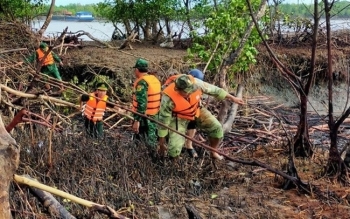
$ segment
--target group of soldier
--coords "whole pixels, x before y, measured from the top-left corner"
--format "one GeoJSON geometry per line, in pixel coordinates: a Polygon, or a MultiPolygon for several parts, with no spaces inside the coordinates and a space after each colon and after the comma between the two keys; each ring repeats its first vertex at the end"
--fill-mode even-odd
{"type": "MultiPolygon", "coordinates": [[[[209,146],[214,149],[218,148],[220,142],[223,137],[223,129],[221,124],[211,112],[204,107],[201,101],[203,94],[212,96],[219,100],[228,100],[240,104],[244,104],[243,99],[233,96],[223,89],[203,81],[204,77],[203,73],[197,69],[193,69],[185,74],[176,74],[172,76],[162,85],[158,78],[153,74],[149,73],[148,62],[143,59],[138,59],[133,67],[136,79],[133,86],[133,97],[132,101],[133,121],[132,128],[138,138],[144,141],[149,148],[150,154],[164,156],[167,154],[170,158],[175,159],[179,157],[184,146],[190,156],[197,157],[198,155],[192,145],[192,141],[187,141],[183,135],[187,134],[189,137],[193,137],[196,129],[200,129],[208,136],[209,146]],[[177,131],[170,131],[167,127],[177,131]]],[[[84,123],[87,133],[92,137],[98,138],[103,136],[103,116],[107,106],[111,104],[107,103],[108,98],[107,94],[108,86],[104,83],[97,83],[95,91],[89,94],[83,94],[80,98],[80,103],[84,118],[84,123]]],[[[27,63],[36,60],[41,63],[41,71],[45,74],[49,75],[59,80],[62,80],[54,61],[62,64],[61,60],[55,54],[51,52],[45,57],[44,55],[47,50],[47,45],[42,43],[39,48],[32,56],[27,59],[27,63]]],[[[217,153],[212,151],[211,158],[220,160],[224,158],[217,153]]]]}
{"type": "MultiPolygon", "coordinates": [[[[203,81],[204,75],[199,69],[192,69],[186,74],[178,74],[170,77],[163,85],[155,75],[148,72],[148,62],[143,59],[138,59],[134,67],[135,75],[136,79],[133,86],[133,98],[132,102],[133,120],[132,129],[137,134],[138,138],[143,140],[148,147],[152,155],[157,154],[163,156],[167,154],[170,158],[175,159],[179,157],[184,146],[185,148],[192,157],[198,156],[190,141],[186,142],[186,138],[178,133],[185,135],[187,131],[190,137],[193,137],[195,129],[199,129],[206,133],[208,137],[210,147],[217,149],[223,136],[223,128],[219,121],[201,103],[202,95],[205,94],[212,96],[219,100],[229,100],[238,104],[244,104],[242,99],[231,95],[223,89],[203,81]],[[173,130],[169,131],[168,126],[173,130]]],[[[107,88],[105,84],[99,84],[95,92],[81,97],[81,101],[86,102],[84,111],[86,128],[90,134],[94,132],[97,136],[102,134],[102,113],[106,107],[105,101],[107,100],[106,92],[107,88]]],[[[222,159],[223,157],[215,152],[210,152],[213,159],[222,159]]]]}

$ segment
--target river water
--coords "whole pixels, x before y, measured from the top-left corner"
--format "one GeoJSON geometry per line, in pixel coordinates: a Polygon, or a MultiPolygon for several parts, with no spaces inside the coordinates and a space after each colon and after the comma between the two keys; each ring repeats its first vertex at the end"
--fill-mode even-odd
{"type": "MultiPolygon", "coordinates": [[[[62,31],[68,26],[68,32],[74,33],[80,30],[82,30],[89,33],[96,38],[105,41],[110,40],[115,27],[110,23],[103,21],[84,22],[66,21],[59,21],[53,20],[55,21],[51,21],[44,35],[47,36],[55,37],[59,36],[62,31]]],[[[331,21],[332,25],[332,30],[350,29],[350,20],[335,20],[337,19],[331,21]]],[[[44,21],[40,20],[32,23],[32,28],[36,29],[40,28],[44,21]]],[[[182,23],[173,23],[172,26],[174,32],[177,31],[178,33],[182,26],[182,23]]],[[[185,38],[189,36],[189,30],[186,28],[184,28],[184,32],[181,37],[185,38]]],[[[204,33],[204,29],[200,27],[197,31],[200,33],[204,33]]],[[[323,28],[325,25],[324,20],[320,20],[320,24],[323,28]]],[[[86,36],[79,37],[84,40],[91,40],[86,36]]],[[[121,29],[123,32],[124,30],[122,27],[121,29]]],[[[120,28],[121,25],[117,26],[120,28]]]]}
{"type": "MultiPolygon", "coordinates": [[[[96,21],[90,22],[86,22],[64,21],[59,21],[53,20],[55,21],[51,21],[47,29],[44,34],[46,36],[55,37],[59,36],[66,27],[68,27],[68,33],[70,32],[74,33],[81,30],[89,33],[96,38],[102,40],[110,40],[113,32],[114,30],[114,26],[110,23],[96,21]]],[[[43,23],[43,21],[37,21],[32,24],[32,28],[37,29],[39,29],[43,23]]],[[[85,40],[89,40],[90,39],[86,36],[82,36],[81,39],[85,40]]]]}
{"type": "MultiPolygon", "coordinates": [[[[64,29],[68,26],[68,33],[70,32],[74,33],[81,30],[88,32],[94,37],[101,40],[110,40],[114,30],[114,26],[111,23],[103,21],[81,22],[69,21],[60,21],[54,20],[50,22],[50,23],[44,35],[47,36],[55,37],[59,36],[64,29]]],[[[172,26],[173,31],[179,33],[179,31],[182,27],[182,23],[174,23],[170,26],[172,26]]],[[[39,29],[42,25],[44,21],[40,20],[38,21],[34,21],[32,25],[32,29],[39,29]]],[[[182,37],[185,38],[189,36],[189,32],[188,28],[184,28],[183,31],[182,37]]],[[[122,25],[117,25],[124,33],[126,29],[122,27],[122,25]]],[[[204,33],[204,29],[199,27],[198,32],[200,33],[204,33]]],[[[79,37],[84,40],[91,40],[86,36],[79,37]]]]}

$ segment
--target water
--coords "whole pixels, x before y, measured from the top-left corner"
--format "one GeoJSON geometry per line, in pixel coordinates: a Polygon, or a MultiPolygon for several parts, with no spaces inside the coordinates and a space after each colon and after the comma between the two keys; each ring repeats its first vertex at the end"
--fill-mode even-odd
{"type": "MultiPolygon", "coordinates": [[[[106,41],[111,39],[112,34],[114,30],[114,26],[110,23],[102,22],[99,21],[87,22],[61,21],[53,20],[55,21],[51,21],[49,25],[44,34],[46,36],[54,37],[58,37],[67,26],[68,28],[68,33],[72,32],[73,33],[80,31],[83,31],[88,32],[94,37],[100,40],[106,41]]],[[[32,28],[38,29],[42,26],[43,22],[44,21],[37,21],[33,23],[32,28]]],[[[90,38],[84,35],[80,37],[81,39],[86,40],[91,40],[90,38]]]]}
{"type": "MultiPolygon", "coordinates": [[[[77,32],[81,30],[90,33],[94,37],[100,40],[104,41],[108,41],[110,40],[114,30],[114,26],[110,23],[103,21],[84,22],[64,21],[59,21],[55,20],[51,21],[44,35],[52,37],[58,37],[65,28],[68,27],[68,31],[73,33],[77,32]]],[[[350,20],[345,20],[335,19],[331,21],[332,26],[332,30],[350,29],[350,20]]],[[[182,27],[182,23],[178,22],[174,22],[171,26],[173,31],[179,33],[182,27]]],[[[39,29],[42,25],[44,21],[40,20],[36,21],[32,24],[32,28],[39,29]]],[[[189,30],[185,27],[183,31],[182,38],[187,38],[189,35],[189,30]]],[[[200,34],[204,34],[204,28],[200,28],[197,30],[200,34]]],[[[92,40],[85,35],[80,37],[81,39],[86,40],[92,40]]],[[[325,27],[324,19],[320,21],[320,26],[325,27]]],[[[125,30],[121,24],[117,26],[123,31],[125,30]]]]}
{"type": "MultiPolygon", "coordinates": [[[[81,30],[90,33],[94,37],[100,40],[107,41],[111,39],[114,30],[114,26],[110,23],[103,21],[82,22],[68,21],[60,21],[54,20],[50,22],[50,23],[47,29],[43,35],[53,37],[58,37],[67,26],[68,28],[68,33],[70,32],[75,33],[81,30]]],[[[170,25],[173,31],[179,33],[182,28],[182,22],[174,22],[170,25]]],[[[44,21],[43,20],[33,21],[32,28],[35,29],[39,29],[42,25],[44,21]]],[[[189,35],[189,29],[185,27],[182,34],[182,38],[187,38],[189,35]]],[[[85,35],[80,37],[81,39],[86,40],[92,40],[85,35]]],[[[199,28],[198,31],[200,34],[204,34],[204,28],[199,28]]],[[[119,24],[118,26],[124,33],[125,31],[123,25],[119,24]]]]}

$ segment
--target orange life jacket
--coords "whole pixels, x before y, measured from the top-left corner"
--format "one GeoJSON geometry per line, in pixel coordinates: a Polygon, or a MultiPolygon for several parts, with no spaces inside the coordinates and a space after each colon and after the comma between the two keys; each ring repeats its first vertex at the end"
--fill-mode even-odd
{"type": "MultiPolygon", "coordinates": [[[[136,80],[134,83],[134,91],[136,90],[137,85],[140,80],[145,80],[148,85],[147,98],[147,108],[145,114],[148,115],[155,115],[159,112],[161,96],[161,84],[159,80],[153,75],[144,75],[136,80]]],[[[138,104],[136,98],[135,92],[134,92],[133,97],[133,111],[137,111],[138,104]]]]}
{"type": "MultiPolygon", "coordinates": [[[[42,61],[42,66],[46,66],[54,63],[54,59],[52,54],[51,52],[45,57],[46,58],[42,61]]],[[[41,61],[44,57],[45,53],[45,51],[43,51],[43,50],[39,48],[39,49],[36,50],[38,57],[37,57],[39,62],[41,62],[41,61]]]]}
{"type": "MultiPolygon", "coordinates": [[[[192,121],[200,115],[200,102],[202,94],[203,94],[201,89],[197,89],[195,92],[191,93],[187,99],[182,96],[176,91],[175,90],[175,83],[171,83],[167,88],[165,88],[163,92],[171,98],[175,105],[174,109],[172,110],[174,115],[174,116],[192,121]]],[[[190,76],[192,82],[195,82],[194,77],[190,76]]]]}
{"type": "Polygon", "coordinates": [[[175,82],[176,78],[180,76],[181,75],[173,75],[171,76],[167,79],[163,85],[163,87],[165,87],[172,83],[173,82],[175,82]]]}
{"type": "Polygon", "coordinates": [[[108,97],[106,94],[102,99],[98,100],[95,93],[91,93],[88,95],[90,95],[89,99],[86,104],[84,111],[84,115],[90,120],[94,122],[98,121],[102,121],[103,117],[106,107],[106,102],[108,98],[108,97]]]}

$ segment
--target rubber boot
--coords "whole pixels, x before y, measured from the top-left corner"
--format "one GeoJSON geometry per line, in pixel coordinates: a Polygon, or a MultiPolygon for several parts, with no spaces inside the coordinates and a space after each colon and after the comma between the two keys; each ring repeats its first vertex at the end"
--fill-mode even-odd
{"type": "MultiPolygon", "coordinates": [[[[213,149],[218,149],[219,145],[219,144],[221,140],[220,138],[210,138],[209,136],[209,141],[210,147],[215,148],[213,149]]],[[[211,156],[213,159],[222,160],[223,158],[224,157],[215,152],[211,152],[211,156]]]]}

